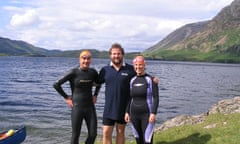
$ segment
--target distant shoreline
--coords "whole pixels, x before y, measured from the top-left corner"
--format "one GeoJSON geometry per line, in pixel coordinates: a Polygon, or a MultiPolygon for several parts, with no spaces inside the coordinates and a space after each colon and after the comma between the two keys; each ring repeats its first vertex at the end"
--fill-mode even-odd
{"type": "MultiPolygon", "coordinates": [[[[205,61],[189,60],[179,60],[175,59],[177,60],[171,59],[165,59],[149,58],[147,57],[144,59],[148,60],[152,60],[166,62],[164,61],[168,62],[166,61],[173,62],[196,62],[211,63],[229,64],[240,64],[240,62],[230,61],[224,61],[226,62],[218,61],[205,61]]],[[[72,58],[78,58],[78,56],[54,56],[38,55],[11,55],[1,54],[0,52],[0,57],[53,57],[54,59],[54,57],[58,58],[56,57],[72,58]]],[[[94,57],[94,56],[91,58],[98,58],[105,59],[109,59],[109,57],[108,56],[104,57],[106,56],[100,57],[94,57]]],[[[132,56],[128,56],[124,59],[131,59],[134,57],[132,56]]]]}

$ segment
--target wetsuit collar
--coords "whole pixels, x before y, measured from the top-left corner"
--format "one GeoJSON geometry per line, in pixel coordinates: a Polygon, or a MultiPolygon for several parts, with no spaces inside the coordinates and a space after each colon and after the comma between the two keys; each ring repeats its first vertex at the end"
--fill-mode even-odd
{"type": "Polygon", "coordinates": [[[79,70],[86,71],[88,71],[89,68],[83,68],[79,67],[79,70]]]}
{"type": "Polygon", "coordinates": [[[147,75],[146,71],[145,73],[141,75],[137,75],[137,77],[145,77],[147,75]]]}

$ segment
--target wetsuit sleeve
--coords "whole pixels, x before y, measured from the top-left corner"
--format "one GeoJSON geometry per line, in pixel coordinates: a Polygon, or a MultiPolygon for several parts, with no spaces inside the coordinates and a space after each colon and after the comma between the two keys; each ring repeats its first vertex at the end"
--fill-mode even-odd
{"type": "MultiPolygon", "coordinates": [[[[66,74],[61,78],[53,84],[53,86],[59,94],[65,98],[66,100],[68,97],[68,96],[65,92],[62,87],[62,83],[63,84],[68,81],[70,81],[71,77],[72,79],[73,74],[73,70],[72,70],[66,74]]],[[[72,89],[72,86],[71,87],[72,89]]]]}
{"type": "Polygon", "coordinates": [[[105,77],[104,79],[105,75],[105,69],[103,67],[100,71],[97,82],[99,84],[103,84],[105,81],[105,77]]]}
{"type": "Polygon", "coordinates": [[[98,96],[101,86],[102,85],[98,84],[97,85],[94,92],[94,96],[98,96]]]}
{"type": "Polygon", "coordinates": [[[131,92],[132,88],[132,84],[133,80],[131,78],[130,85],[130,98],[129,98],[127,103],[125,112],[128,113],[130,113],[130,106],[132,98],[131,92]]]}
{"type": "Polygon", "coordinates": [[[158,84],[156,84],[156,83],[152,81],[152,93],[154,101],[153,106],[153,112],[152,113],[156,114],[157,112],[158,107],[159,103],[159,93],[158,84]]]}
{"type": "Polygon", "coordinates": [[[95,77],[94,80],[96,87],[94,92],[94,96],[98,96],[101,86],[102,85],[98,82],[99,76],[98,72],[95,70],[94,69],[95,73],[95,77]]]}
{"type": "Polygon", "coordinates": [[[127,103],[126,110],[125,111],[126,113],[130,113],[130,106],[131,98],[130,98],[127,103]]]}

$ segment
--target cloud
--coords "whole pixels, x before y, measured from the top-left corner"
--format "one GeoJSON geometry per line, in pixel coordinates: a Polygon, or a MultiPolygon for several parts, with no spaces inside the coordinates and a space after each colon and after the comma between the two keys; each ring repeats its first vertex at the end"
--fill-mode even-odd
{"type": "Polygon", "coordinates": [[[31,9],[32,10],[28,10],[23,14],[14,14],[12,17],[11,22],[10,20],[10,25],[14,27],[22,27],[32,25],[38,21],[38,16],[35,10],[31,9]]]}
{"type": "Polygon", "coordinates": [[[109,46],[114,42],[120,42],[126,49],[126,51],[141,51],[150,47],[162,39],[171,32],[180,27],[186,24],[210,19],[218,13],[224,6],[229,5],[232,0],[203,0],[199,1],[193,0],[170,0],[166,1],[156,0],[141,0],[143,1],[135,0],[90,0],[86,1],[80,0],[73,0],[69,1],[63,0],[37,0],[27,1],[29,0],[13,1],[10,0],[10,3],[4,5],[4,16],[7,21],[9,16],[9,23],[5,30],[7,32],[0,31],[2,33],[7,33],[10,38],[24,40],[37,46],[49,49],[57,49],[68,50],[86,48],[93,48],[101,50],[108,50],[109,46]]]}

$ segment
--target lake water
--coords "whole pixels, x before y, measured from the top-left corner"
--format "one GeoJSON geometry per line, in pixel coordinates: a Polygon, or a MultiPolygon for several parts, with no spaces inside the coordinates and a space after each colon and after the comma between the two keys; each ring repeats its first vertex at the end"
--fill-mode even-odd
{"type": "MultiPolygon", "coordinates": [[[[59,78],[72,68],[78,66],[78,60],[77,58],[27,57],[0,57],[0,130],[3,131],[19,125],[27,125],[27,137],[24,144],[69,144],[71,135],[70,109],[65,103],[62,97],[53,89],[52,84],[59,78]]],[[[147,61],[147,72],[158,77],[160,81],[159,86],[160,103],[158,111],[156,127],[168,119],[181,114],[196,115],[205,112],[214,104],[220,100],[240,96],[240,64],[226,64],[208,63],[186,62],[149,61],[147,61]]],[[[100,92],[96,106],[98,118],[98,139],[101,139],[102,132],[101,128],[102,124],[102,115],[104,104],[104,85],[100,92]]],[[[110,61],[107,59],[92,59],[92,66],[98,70],[105,65],[110,61]]],[[[80,141],[83,142],[86,136],[86,127],[83,125],[80,141]]],[[[130,140],[132,137],[131,130],[127,125],[127,135],[130,140]]]]}

